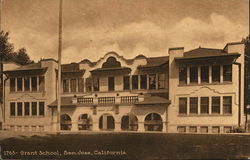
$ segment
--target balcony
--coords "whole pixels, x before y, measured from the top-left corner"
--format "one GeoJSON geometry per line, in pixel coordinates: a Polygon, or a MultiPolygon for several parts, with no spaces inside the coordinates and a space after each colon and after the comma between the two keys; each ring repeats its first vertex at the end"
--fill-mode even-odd
{"type": "Polygon", "coordinates": [[[139,100],[138,96],[123,96],[119,97],[106,97],[90,98],[77,98],[77,103],[80,104],[97,104],[95,105],[102,104],[122,104],[120,103],[127,104],[132,104],[139,101],[139,100]]]}

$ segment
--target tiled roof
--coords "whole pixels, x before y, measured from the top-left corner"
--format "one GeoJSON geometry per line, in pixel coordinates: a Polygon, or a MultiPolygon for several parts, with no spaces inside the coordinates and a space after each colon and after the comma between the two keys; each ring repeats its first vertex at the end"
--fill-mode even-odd
{"type": "Polygon", "coordinates": [[[33,63],[21,66],[19,68],[15,69],[15,71],[24,70],[28,70],[41,69],[41,63],[39,62],[37,63],[33,63]]]}
{"type": "Polygon", "coordinates": [[[200,48],[202,47],[198,48],[185,52],[184,53],[184,57],[189,58],[203,57],[214,56],[226,55],[229,54],[224,51],[225,50],[220,49],[204,48],[200,48]]]}
{"type": "Polygon", "coordinates": [[[147,64],[146,65],[142,65],[138,67],[141,68],[147,67],[145,68],[150,67],[155,67],[160,66],[168,62],[169,60],[169,56],[164,56],[160,57],[149,57],[145,60],[147,60],[147,64]]]}
{"type": "Polygon", "coordinates": [[[75,72],[80,71],[79,67],[79,63],[72,63],[70,64],[65,64],[61,65],[61,68],[62,72],[75,72]]]}
{"type": "MultiPolygon", "coordinates": [[[[72,101],[72,97],[61,97],[61,106],[76,106],[76,104],[73,104],[72,101]]],[[[48,106],[52,107],[57,106],[57,102],[58,103],[56,99],[55,101],[48,105],[48,106]]]]}
{"type": "Polygon", "coordinates": [[[139,102],[134,103],[138,105],[151,104],[170,104],[171,102],[171,101],[165,98],[157,96],[146,96],[145,94],[144,101],[140,102],[139,102]]]}

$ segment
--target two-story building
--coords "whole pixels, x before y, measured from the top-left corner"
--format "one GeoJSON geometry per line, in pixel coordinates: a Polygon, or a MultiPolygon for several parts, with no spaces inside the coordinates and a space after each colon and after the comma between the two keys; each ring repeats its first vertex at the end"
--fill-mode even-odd
{"type": "MultiPolygon", "coordinates": [[[[228,43],[224,49],[218,49],[198,48],[190,51],[184,52],[184,48],[170,48],[169,53],[161,57],[146,57],[143,55],[139,55],[132,59],[127,59],[114,52],[107,53],[96,62],[92,62],[86,59],[78,63],[64,64],[61,67],[61,105],[60,128],[63,131],[149,131],[203,133],[225,133],[238,126],[244,126],[245,122],[244,109],[244,55],[244,44],[240,43],[228,43]]],[[[52,59],[45,59],[36,63],[11,69],[5,70],[5,89],[4,128],[16,131],[57,131],[57,83],[58,63],[52,59]]]]}

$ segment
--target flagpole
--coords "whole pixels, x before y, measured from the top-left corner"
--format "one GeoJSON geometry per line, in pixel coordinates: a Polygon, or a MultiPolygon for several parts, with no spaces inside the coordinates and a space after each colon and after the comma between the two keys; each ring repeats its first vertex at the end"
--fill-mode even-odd
{"type": "Polygon", "coordinates": [[[61,111],[61,93],[60,95],[61,91],[61,59],[62,43],[62,0],[59,0],[59,31],[58,48],[58,78],[57,95],[57,131],[59,132],[61,128],[60,127],[60,123],[61,117],[60,119],[61,111]]]}

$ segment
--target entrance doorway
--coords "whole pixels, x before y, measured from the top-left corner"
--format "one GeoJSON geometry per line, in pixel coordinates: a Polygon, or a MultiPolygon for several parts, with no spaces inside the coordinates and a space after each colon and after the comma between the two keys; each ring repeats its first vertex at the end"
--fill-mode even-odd
{"type": "Polygon", "coordinates": [[[99,120],[99,128],[102,130],[113,130],[115,127],[115,121],[112,115],[106,114],[105,114],[101,116],[99,120]]]}

